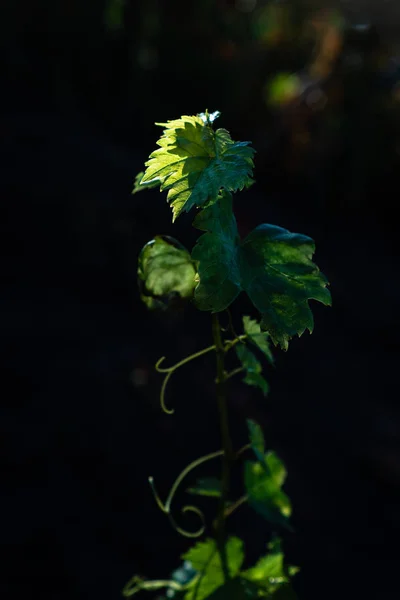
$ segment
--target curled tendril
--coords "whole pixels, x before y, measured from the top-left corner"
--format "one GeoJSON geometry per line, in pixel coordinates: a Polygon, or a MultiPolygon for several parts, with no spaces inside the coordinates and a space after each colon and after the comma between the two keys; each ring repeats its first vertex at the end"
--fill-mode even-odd
{"type": "Polygon", "coordinates": [[[175,371],[182,366],[191,361],[211,351],[215,350],[215,345],[206,348],[185,358],[174,365],[168,368],[163,368],[160,366],[165,359],[165,357],[161,357],[156,363],[155,368],[159,373],[165,373],[166,375],[163,382],[160,393],[160,402],[162,410],[167,414],[173,414],[175,410],[166,408],[165,399],[165,394],[166,388],[170,378],[175,371]]]}
{"type": "Polygon", "coordinates": [[[186,513],[190,512],[196,514],[201,520],[201,525],[198,530],[191,532],[180,527],[174,519],[171,513],[171,505],[173,500],[180,485],[186,476],[196,467],[209,460],[222,456],[225,453],[221,450],[196,459],[196,460],[188,465],[179,475],[172,486],[165,503],[163,503],[156,489],[153,477],[149,477],[149,482],[155,499],[158,506],[163,513],[167,515],[172,525],[177,532],[186,537],[191,538],[196,538],[201,536],[205,530],[205,519],[203,513],[198,507],[191,505],[184,506],[182,509],[182,513],[186,513]]]}
{"type": "MultiPolygon", "coordinates": [[[[165,399],[166,388],[171,377],[176,370],[187,363],[199,357],[216,349],[215,345],[212,345],[189,356],[183,359],[171,367],[161,367],[161,365],[164,361],[166,357],[164,356],[159,359],[155,365],[156,371],[166,375],[163,381],[160,392],[160,404],[163,412],[170,415],[174,413],[174,409],[170,409],[166,406],[165,399]]],[[[231,340],[227,340],[224,344],[224,351],[227,352],[237,344],[243,341],[248,336],[244,335],[240,335],[231,340]]]]}
{"type": "Polygon", "coordinates": [[[198,507],[190,505],[186,505],[181,510],[182,514],[189,512],[196,514],[201,520],[201,524],[199,528],[195,531],[191,532],[179,526],[173,518],[171,514],[167,514],[172,525],[177,532],[178,533],[185,537],[193,539],[200,537],[204,534],[206,526],[205,518],[203,513],[198,507]]]}

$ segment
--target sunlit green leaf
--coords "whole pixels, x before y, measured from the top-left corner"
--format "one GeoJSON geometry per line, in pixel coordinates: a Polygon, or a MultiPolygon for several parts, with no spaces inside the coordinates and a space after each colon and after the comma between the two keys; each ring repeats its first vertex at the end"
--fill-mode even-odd
{"type": "Polygon", "coordinates": [[[287,567],[284,563],[284,555],[281,549],[280,538],[275,538],[269,546],[269,550],[268,554],[260,558],[254,567],[252,567],[241,573],[241,577],[251,582],[257,586],[259,590],[264,592],[266,597],[274,596],[274,599],[278,597],[282,600],[294,600],[296,596],[290,584],[290,577],[299,571],[297,567],[287,567]]]}
{"type": "Polygon", "coordinates": [[[210,478],[197,479],[195,486],[194,485],[186,490],[191,494],[204,496],[215,497],[221,497],[221,482],[217,478],[210,478]]]}
{"type": "Polygon", "coordinates": [[[244,316],[243,319],[244,332],[248,337],[249,340],[258,347],[258,348],[266,357],[270,363],[274,362],[273,356],[270,347],[268,339],[268,333],[261,331],[260,324],[256,320],[252,319],[248,316],[244,316]]]}
{"type": "Polygon", "coordinates": [[[247,418],[247,424],[249,432],[249,439],[251,447],[255,454],[258,460],[262,462],[264,460],[265,448],[265,444],[263,432],[259,424],[252,420],[247,418]]]}
{"type": "Polygon", "coordinates": [[[187,299],[192,297],[195,283],[196,270],[190,255],[184,247],[176,240],[167,236],[158,236],[144,246],[140,254],[138,262],[138,275],[142,299],[149,308],[166,308],[177,299],[187,299]]]}
{"type": "Polygon", "coordinates": [[[245,463],[245,472],[244,479],[250,507],[251,506],[268,521],[273,524],[279,524],[289,529],[291,529],[288,519],[291,513],[291,504],[289,499],[285,493],[281,489],[286,477],[286,470],[283,464],[274,452],[269,452],[264,455],[264,461],[252,462],[249,461],[245,463]]]}
{"type": "Polygon", "coordinates": [[[184,116],[161,125],[165,127],[163,134],[157,143],[161,147],[150,154],[150,159],[146,164],[147,168],[141,183],[159,182],[161,191],[168,190],[167,201],[172,205],[174,221],[183,211],[188,212],[191,208],[203,206],[215,202],[221,189],[233,192],[248,186],[251,182],[254,151],[247,142],[234,142],[226,129],[213,130],[212,123],[219,113],[203,113],[198,116],[184,116]]]}
{"type": "Polygon", "coordinates": [[[269,387],[267,382],[262,375],[262,365],[251,350],[243,343],[235,345],[236,353],[246,372],[244,382],[249,385],[260,388],[265,396],[268,394],[269,387]]]}
{"type": "Polygon", "coordinates": [[[160,183],[159,181],[155,181],[147,183],[142,183],[143,175],[144,177],[144,172],[139,172],[135,178],[134,187],[131,194],[135,194],[146,189],[150,189],[152,188],[159,187],[160,183]]]}
{"type": "MultiPolygon", "coordinates": [[[[199,309],[218,312],[227,308],[242,290],[246,292],[254,305],[262,315],[261,330],[267,331],[275,345],[279,345],[286,351],[291,336],[302,335],[307,328],[311,333],[313,329],[313,317],[309,305],[310,298],[319,301],[326,305],[331,305],[331,298],[326,279],[312,260],[315,247],[313,240],[306,236],[290,232],[285,229],[272,225],[264,224],[256,228],[241,243],[237,231],[236,222],[232,212],[232,199],[227,193],[217,203],[201,211],[194,222],[194,226],[206,232],[198,241],[192,253],[193,259],[198,262],[199,283],[195,290],[195,300],[199,309]]],[[[259,345],[253,340],[264,353],[268,352],[264,344],[259,345]]]]}
{"type": "MultiPolygon", "coordinates": [[[[216,542],[211,539],[199,543],[188,551],[182,558],[190,562],[193,568],[198,572],[198,576],[191,582],[190,587],[185,595],[185,600],[203,600],[207,598],[217,590],[224,584],[224,575],[220,555],[219,555],[216,542]]],[[[243,543],[239,538],[231,537],[226,541],[226,554],[228,571],[232,579],[238,575],[244,559],[243,543]]]]}

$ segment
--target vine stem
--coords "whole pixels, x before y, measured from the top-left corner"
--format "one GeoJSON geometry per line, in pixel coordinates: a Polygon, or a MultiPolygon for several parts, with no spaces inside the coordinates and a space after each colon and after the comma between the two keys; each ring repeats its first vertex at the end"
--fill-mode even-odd
{"type": "Polygon", "coordinates": [[[221,436],[223,452],[222,459],[222,471],[221,494],[220,502],[216,526],[216,533],[218,549],[221,557],[221,562],[224,575],[225,581],[229,580],[229,571],[227,561],[225,542],[226,538],[225,523],[225,512],[230,483],[230,469],[234,454],[229,430],[229,426],[226,395],[226,375],[224,363],[226,349],[222,341],[220,324],[218,314],[214,313],[212,316],[212,329],[216,355],[217,376],[216,381],[216,392],[220,423],[221,436]]]}

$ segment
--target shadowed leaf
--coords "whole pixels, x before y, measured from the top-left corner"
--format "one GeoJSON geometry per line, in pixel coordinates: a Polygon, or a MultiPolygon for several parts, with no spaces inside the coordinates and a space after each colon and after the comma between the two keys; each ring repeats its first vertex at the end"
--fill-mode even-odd
{"type": "Polygon", "coordinates": [[[268,339],[268,333],[261,331],[260,324],[256,320],[252,319],[248,316],[244,316],[243,319],[244,333],[247,335],[249,340],[261,351],[271,364],[274,362],[273,356],[270,347],[268,339]]]}
{"type": "Polygon", "coordinates": [[[236,345],[236,353],[246,372],[246,374],[243,380],[248,385],[260,388],[265,397],[270,389],[267,382],[262,375],[262,366],[252,351],[243,343],[236,345]]]}
{"type": "Polygon", "coordinates": [[[249,432],[249,439],[252,449],[256,456],[259,461],[263,461],[265,452],[265,445],[264,436],[260,425],[253,420],[247,418],[247,424],[249,432]]]}
{"type": "Polygon", "coordinates": [[[199,282],[195,290],[195,301],[199,309],[219,312],[227,308],[243,289],[262,316],[260,334],[251,320],[245,324],[251,331],[250,338],[269,359],[270,354],[266,339],[260,338],[261,331],[267,331],[273,343],[287,350],[290,338],[297,334],[302,335],[306,329],[313,331],[313,318],[309,303],[310,298],[319,301],[326,305],[331,305],[331,298],[326,279],[311,259],[315,249],[313,240],[306,236],[290,232],[277,226],[265,224],[258,227],[241,242],[237,232],[236,222],[232,210],[232,197],[228,194],[224,194],[217,203],[201,211],[194,221],[194,226],[206,232],[199,239],[191,255],[198,263],[199,282]]]}

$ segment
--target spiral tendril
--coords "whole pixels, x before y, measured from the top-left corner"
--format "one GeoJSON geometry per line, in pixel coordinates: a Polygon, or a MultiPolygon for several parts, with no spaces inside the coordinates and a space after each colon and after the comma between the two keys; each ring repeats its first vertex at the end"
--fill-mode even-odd
{"type": "Polygon", "coordinates": [[[203,463],[223,455],[223,451],[219,449],[219,451],[206,455],[197,459],[188,465],[178,476],[172,486],[165,503],[163,503],[156,489],[153,476],[148,478],[154,497],[158,506],[163,513],[167,515],[172,525],[177,532],[186,537],[193,538],[201,537],[205,530],[205,518],[203,513],[198,507],[191,505],[184,506],[181,511],[183,514],[190,512],[194,513],[200,517],[202,523],[199,529],[193,532],[187,530],[180,527],[176,522],[171,513],[171,505],[173,500],[180,485],[186,476],[194,469],[203,463]]]}

